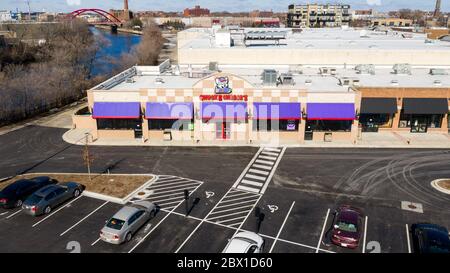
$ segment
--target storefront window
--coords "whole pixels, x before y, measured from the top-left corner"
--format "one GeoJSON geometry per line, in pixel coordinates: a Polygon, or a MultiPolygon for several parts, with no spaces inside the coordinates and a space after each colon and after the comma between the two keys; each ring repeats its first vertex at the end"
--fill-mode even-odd
{"type": "Polygon", "coordinates": [[[441,128],[442,123],[443,115],[435,114],[433,115],[429,115],[428,122],[427,124],[429,128],[441,128]]]}
{"type": "Polygon", "coordinates": [[[137,128],[143,122],[139,119],[97,119],[97,126],[99,130],[109,130],[107,129],[114,130],[131,130],[137,128]]]}
{"type": "Polygon", "coordinates": [[[299,121],[300,120],[280,120],[260,119],[255,119],[257,120],[253,120],[253,131],[298,131],[299,121]]]}
{"type": "Polygon", "coordinates": [[[350,132],[351,130],[352,121],[350,120],[308,120],[306,124],[306,131],[341,131],[350,132]]]}
{"type": "Polygon", "coordinates": [[[402,111],[400,115],[399,126],[397,127],[402,128],[406,128],[411,127],[411,115],[407,114],[404,114],[402,109],[402,111]]]}
{"type": "Polygon", "coordinates": [[[184,131],[191,130],[193,121],[191,120],[187,120],[167,119],[150,119],[148,120],[149,124],[149,130],[161,130],[168,129],[184,131]]]}
{"type": "Polygon", "coordinates": [[[392,115],[388,114],[361,114],[359,120],[363,127],[368,127],[368,128],[372,127],[385,128],[391,128],[392,126],[392,115]]]}

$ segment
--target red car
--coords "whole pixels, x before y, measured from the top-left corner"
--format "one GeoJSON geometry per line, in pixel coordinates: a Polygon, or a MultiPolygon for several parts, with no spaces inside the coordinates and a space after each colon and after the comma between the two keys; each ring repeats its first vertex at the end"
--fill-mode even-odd
{"type": "Polygon", "coordinates": [[[361,233],[362,225],[362,214],[360,210],[356,208],[349,206],[341,206],[336,212],[334,220],[332,233],[331,239],[333,243],[339,246],[353,249],[358,247],[361,233]]]}

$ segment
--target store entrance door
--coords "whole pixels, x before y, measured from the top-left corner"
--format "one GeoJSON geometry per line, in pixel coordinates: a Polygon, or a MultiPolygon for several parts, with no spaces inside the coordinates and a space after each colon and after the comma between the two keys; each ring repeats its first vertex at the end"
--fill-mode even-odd
{"type": "Polygon", "coordinates": [[[229,139],[231,134],[230,127],[231,127],[230,124],[225,121],[220,122],[216,123],[216,138],[219,139],[229,139]]]}
{"type": "Polygon", "coordinates": [[[427,116],[421,115],[412,115],[411,120],[411,133],[425,133],[427,132],[428,122],[427,116]]]}
{"type": "Polygon", "coordinates": [[[136,139],[139,139],[143,137],[142,125],[139,123],[137,123],[134,129],[134,135],[136,139]]]}

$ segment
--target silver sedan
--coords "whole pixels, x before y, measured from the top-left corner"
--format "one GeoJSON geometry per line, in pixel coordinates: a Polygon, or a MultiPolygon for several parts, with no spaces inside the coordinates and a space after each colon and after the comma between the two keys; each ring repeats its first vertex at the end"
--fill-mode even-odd
{"type": "Polygon", "coordinates": [[[107,221],[105,225],[100,232],[100,239],[106,242],[113,244],[119,244],[130,241],[132,237],[147,221],[155,216],[157,212],[157,207],[152,203],[148,201],[140,201],[131,205],[121,208],[112,218],[107,221]]]}

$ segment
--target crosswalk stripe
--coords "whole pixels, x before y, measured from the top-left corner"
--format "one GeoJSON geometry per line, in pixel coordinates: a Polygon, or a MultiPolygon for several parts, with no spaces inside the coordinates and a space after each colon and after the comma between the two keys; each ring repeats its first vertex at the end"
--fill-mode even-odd
{"type": "Polygon", "coordinates": [[[256,173],[264,175],[267,175],[265,176],[269,175],[269,172],[265,171],[263,171],[255,169],[249,169],[248,172],[256,173]]]}
{"type": "Polygon", "coordinates": [[[259,157],[258,155],[258,160],[260,158],[274,161],[278,158],[276,157],[268,156],[260,155],[259,157]]]}
{"type": "Polygon", "coordinates": [[[234,215],[243,214],[241,213],[246,213],[250,210],[242,210],[244,211],[240,211],[236,212],[223,215],[216,216],[207,218],[207,220],[211,220],[220,218],[224,218],[234,215]]]}
{"type": "Polygon", "coordinates": [[[266,179],[266,177],[260,176],[249,174],[248,173],[244,176],[247,178],[254,179],[262,181],[265,181],[266,179]]]}
{"type": "Polygon", "coordinates": [[[259,193],[259,190],[257,189],[245,186],[240,185],[236,187],[243,190],[254,192],[257,193],[259,193]]]}
{"type": "Polygon", "coordinates": [[[263,184],[264,183],[251,181],[244,179],[240,182],[242,183],[252,185],[257,187],[261,187],[263,184]]]}
{"type": "Polygon", "coordinates": [[[255,161],[255,162],[263,164],[272,165],[274,165],[274,162],[263,160],[258,159],[256,160],[255,161]]]}
{"type": "Polygon", "coordinates": [[[257,168],[269,170],[273,169],[271,168],[273,167],[263,165],[255,164],[253,164],[252,167],[257,168]]]}
{"type": "Polygon", "coordinates": [[[275,148],[265,147],[264,150],[268,151],[272,151],[279,152],[281,151],[281,149],[275,148]]]}
{"type": "Polygon", "coordinates": [[[211,215],[219,213],[221,213],[229,211],[234,211],[238,209],[253,207],[253,204],[248,205],[244,206],[230,208],[230,209],[221,210],[217,210],[217,208],[209,215],[211,215]]]}
{"type": "Polygon", "coordinates": [[[278,153],[263,151],[262,151],[261,154],[270,155],[274,156],[278,156],[280,154],[278,153]]]}

